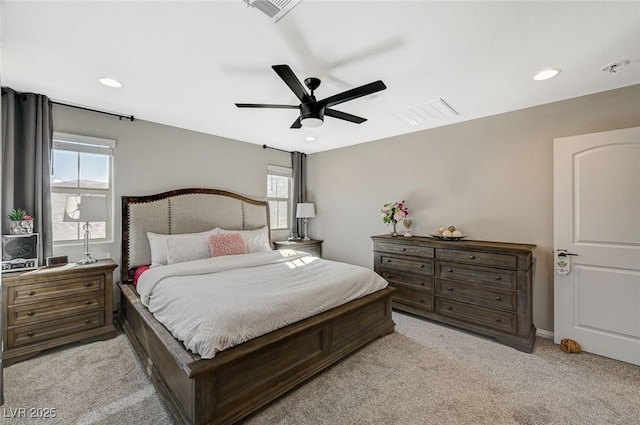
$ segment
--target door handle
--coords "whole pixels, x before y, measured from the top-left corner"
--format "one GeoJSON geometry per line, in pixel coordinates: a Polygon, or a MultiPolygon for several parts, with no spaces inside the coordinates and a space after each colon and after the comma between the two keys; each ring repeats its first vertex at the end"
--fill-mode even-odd
{"type": "Polygon", "coordinates": [[[554,262],[555,262],[554,268],[556,273],[560,275],[568,275],[571,271],[571,256],[577,256],[577,254],[571,253],[564,249],[559,249],[555,251],[555,258],[554,262]]]}
{"type": "Polygon", "coordinates": [[[568,252],[567,250],[561,249],[556,250],[558,251],[557,256],[559,257],[574,256],[578,256],[578,254],[568,252]]]}

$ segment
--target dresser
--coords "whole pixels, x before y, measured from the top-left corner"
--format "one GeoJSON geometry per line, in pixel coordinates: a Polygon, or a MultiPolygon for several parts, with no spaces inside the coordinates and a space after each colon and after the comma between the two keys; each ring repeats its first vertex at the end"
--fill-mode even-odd
{"type": "Polygon", "coordinates": [[[490,336],[500,342],[525,352],[532,352],[536,330],[533,324],[532,309],[533,254],[536,245],[467,240],[447,241],[424,237],[395,237],[384,235],[372,237],[374,245],[374,269],[396,289],[393,300],[393,308],[490,336]]]}
{"type": "Polygon", "coordinates": [[[274,244],[275,249],[291,249],[300,251],[305,252],[312,256],[322,258],[322,240],[312,240],[306,241],[275,241],[274,244]]]}
{"type": "Polygon", "coordinates": [[[2,275],[3,337],[4,351],[3,358],[6,365],[31,357],[46,349],[81,340],[107,339],[116,335],[116,329],[113,323],[113,271],[117,265],[112,259],[105,259],[89,265],[71,264],[53,268],[42,268],[30,271],[5,273],[2,275]]]}

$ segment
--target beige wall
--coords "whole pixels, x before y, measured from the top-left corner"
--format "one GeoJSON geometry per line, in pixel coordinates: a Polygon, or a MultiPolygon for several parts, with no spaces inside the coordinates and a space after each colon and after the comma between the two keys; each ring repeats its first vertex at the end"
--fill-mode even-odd
{"type": "Polygon", "coordinates": [[[308,200],[316,203],[316,218],[309,220],[309,232],[312,237],[324,240],[323,251],[325,257],[370,267],[373,263],[371,235],[388,232],[378,212],[384,203],[405,200],[411,216],[416,221],[414,235],[426,235],[437,227],[455,225],[473,239],[537,244],[535,255],[537,263],[534,287],[534,323],[539,329],[553,331],[553,276],[552,265],[553,235],[553,138],[631,127],[640,126],[640,85],[629,87],[471,121],[311,155],[308,159],[308,200]]]}
{"type": "MultiPolygon", "coordinates": [[[[121,223],[121,195],[146,195],[179,188],[194,187],[217,188],[236,192],[252,198],[266,199],[266,170],[268,164],[286,166],[291,166],[290,154],[272,150],[265,150],[260,146],[139,120],[133,122],[90,112],[58,106],[53,106],[54,131],[115,139],[117,143],[114,160],[114,188],[115,192],[114,241],[109,243],[92,243],[92,255],[97,258],[112,256],[119,264],[121,244],[120,231],[121,223]]],[[[54,255],[69,255],[69,260],[78,259],[82,256],[82,243],[74,246],[59,246],[54,248],[54,255]]],[[[273,234],[273,238],[286,238],[286,231],[283,235],[273,234]]],[[[119,280],[119,268],[115,276],[119,280]]]]}

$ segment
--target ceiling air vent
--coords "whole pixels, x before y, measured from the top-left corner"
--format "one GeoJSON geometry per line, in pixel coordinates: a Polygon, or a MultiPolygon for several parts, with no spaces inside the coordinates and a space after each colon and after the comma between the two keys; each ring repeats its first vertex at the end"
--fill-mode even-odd
{"type": "Polygon", "coordinates": [[[447,102],[440,98],[417,106],[411,107],[396,113],[392,113],[391,115],[410,125],[414,126],[425,123],[429,123],[456,116],[460,114],[450,106],[447,102]]]}
{"type": "Polygon", "coordinates": [[[280,19],[294,7],[303,0],[243,0],[247,5],[259,10],[269,17],[274,23],[280,19]]]}

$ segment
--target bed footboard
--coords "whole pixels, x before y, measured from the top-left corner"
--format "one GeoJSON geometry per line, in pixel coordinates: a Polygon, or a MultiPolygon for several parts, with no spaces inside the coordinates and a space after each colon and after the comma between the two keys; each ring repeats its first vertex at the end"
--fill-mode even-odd
{"type": "Polygon", "coordinates": [[[391,287],[385,289],[218,353],[214,359],[201,359],[186,350],[151,314],[142,304],[131,285],[121,284],[122,298],[121,319],[124,330],[156,388],[177,422],[183,424],[233,424],[378,337],[392,333],[394,326],[391,316],[391,287]]]}

